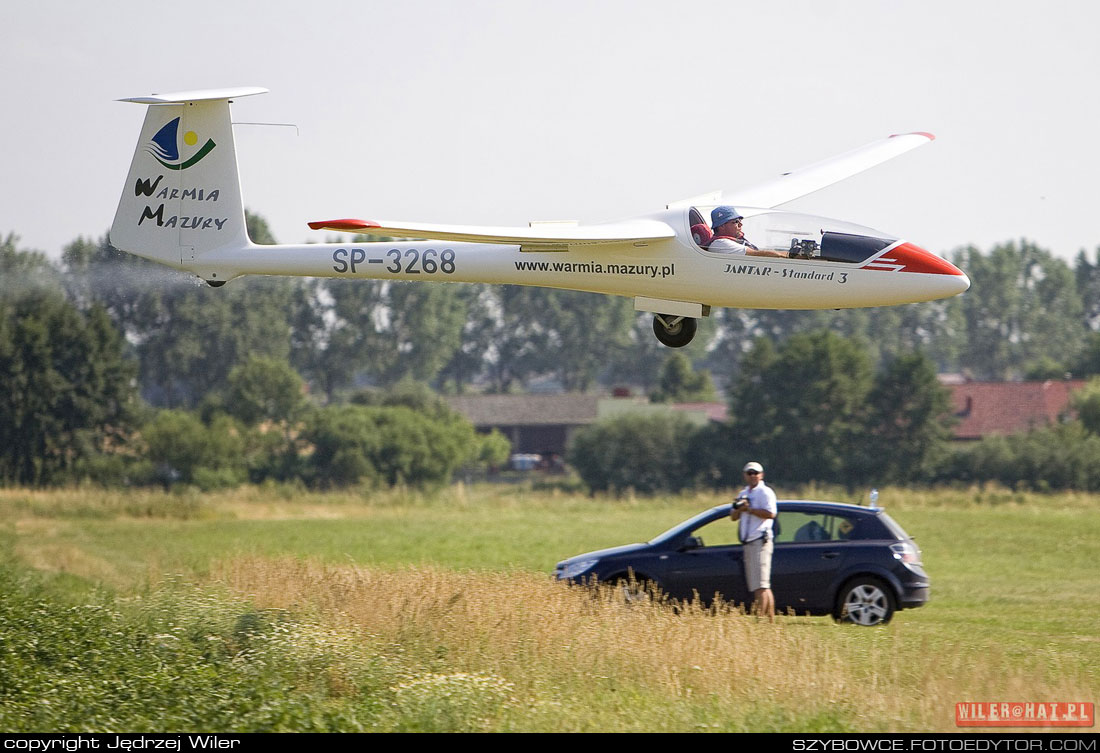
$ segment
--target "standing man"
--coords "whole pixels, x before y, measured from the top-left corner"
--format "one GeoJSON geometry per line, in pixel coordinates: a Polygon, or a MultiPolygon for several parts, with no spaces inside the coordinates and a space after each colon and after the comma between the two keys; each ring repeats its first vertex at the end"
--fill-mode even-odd
{"type": "Polygon", "coordinates": [[[746,486],[739,494],[731,510],[731,518],[739,523],[739,536],[743,545],[743,558],[748,588],[754,595],[752,610],[754,614],[767,616],[770,623],[774,621],[775,601],[770,586],[770,578],[773,547],[773,525],[777,512],[776,494],[763,482],[764,474],[762,466],[757,462],[748,462],[743,470],[746,486]]]}

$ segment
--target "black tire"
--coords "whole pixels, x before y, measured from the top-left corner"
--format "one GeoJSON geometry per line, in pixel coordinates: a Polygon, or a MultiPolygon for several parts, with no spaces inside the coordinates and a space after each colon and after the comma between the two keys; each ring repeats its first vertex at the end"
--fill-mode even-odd
{"type": "Polygon", "coordinates": [[[881,580],[873,577],[859,577],[847,582],[839,591],[833,615],[836,620],[864,626],[884,625],[889,622],[896,610],[896,598],[891,588],[881,580]]]}
{"type": "MultiPolygon", "coordinates": [[[[676,348],[685,346],[691,342],[696,333],[698,324],[696,319],[688,317],[683,318],[670,328],[666,328],[658,316],[654,316],[653,323],[653,331],[658,340],[667,347],[676,348]]],[[[675,318],[668,315],[661,315],[671,319],[675,318]]]]}

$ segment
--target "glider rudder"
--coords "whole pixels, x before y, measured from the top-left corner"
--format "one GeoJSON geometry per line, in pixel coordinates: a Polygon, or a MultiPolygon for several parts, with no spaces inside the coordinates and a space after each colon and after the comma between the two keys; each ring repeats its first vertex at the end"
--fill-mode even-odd
{"type": "MultiPolygon", "coordinates": [[[[110,242],[119,249],[182,269],[193,269],[222,250],[244,248],[251,245],[247,235],[229,106],[234,98],[267,92],[260,87],[181,92],[120,100],[149,106],[110,233],[110,242]]],[[[220,283],[216,275],[211,275],[211,283],[220,283]]]]}

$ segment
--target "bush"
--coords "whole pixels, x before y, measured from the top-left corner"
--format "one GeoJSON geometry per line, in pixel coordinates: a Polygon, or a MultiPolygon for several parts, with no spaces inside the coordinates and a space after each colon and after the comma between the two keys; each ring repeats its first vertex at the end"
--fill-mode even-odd
{"type": "Polygon", "coordinates": [[[160,480],[165,483],[197,483],[205,489],[240,484],[246,479],[244,431],[232,418],[224,415],[216,416],[207,427],[196,414],[181,410],[167,410],[160,413],[142,429],[142,435],[148,447],[148,458],[158,469],[160,480]]]}
{"type": "Polygon", "coordinates": [[[580,430],[574,435],[567,452],[567,460],[576,470],[591,491],[609,491],[620,493],[629,489],[643,493],[678,491],[693,486],[694,470],[688,456],[698,429],[679,413],[647,415],[623,415],[604,420],[580,430]]]}
{"type": "Polygon", "coordinates": [[[74,464],[72,476],[74,482],[88,482],[105,487],[143,486],[153,484],[157,481],[154,465],[144,458],[118,454],[98,454],[81,460],[74,464]]]}
{"type": "Polygon", "coordinates": [[[479,448],[475,462],[492,468],[499,468],[507,465],[511,452],[511,442],[500,432],[494,428],[489,433],[479,435],[479,448]]]}
{"type": "Polygon", "coordinates": [[[1079,421],[1009,436],[993,436],[957,450],[937,480],[972,482],[995,481],[1007,487],[1040,491],[1067,489],[1086,491],[1100,491],[1100,437],[1087,431],[1079,421]]]}
{"type": "Polygon", "coordinates": [[[471,423],[457,416],[429,417],[404,406],[384,407],[345,405],[327,407],[316,412],[301,436],[315,448],[310,461],[314,483],[323,486],[344,486],[364,482],[392,485],[405,484],[422,487],[447,483],[455,469],[476,455],[480,448],[471,423]]]}
{"type": "Polygon", "coordinates": [[[253,355],[248,360],[231,370],[228,376],[228,397],[225,410],[248,427],[267,421],[282,425],[295,422],[304,405],[303,380],[287,362],[270,357],[253,355]]]}

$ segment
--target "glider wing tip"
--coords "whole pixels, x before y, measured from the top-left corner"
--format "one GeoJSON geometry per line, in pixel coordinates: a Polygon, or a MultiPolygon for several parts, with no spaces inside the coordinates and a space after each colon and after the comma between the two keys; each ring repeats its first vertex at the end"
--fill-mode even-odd
{"type": "Polygon", "coordinates": [[[934,141],[937,137],[935,135],[929,132],[917,131],[918,132],[913,132],[896,134],[892,134],[890,138],[896,138],[896,137],[912,135],[922,136],[926,138],[930,141],[934,141]]]}

